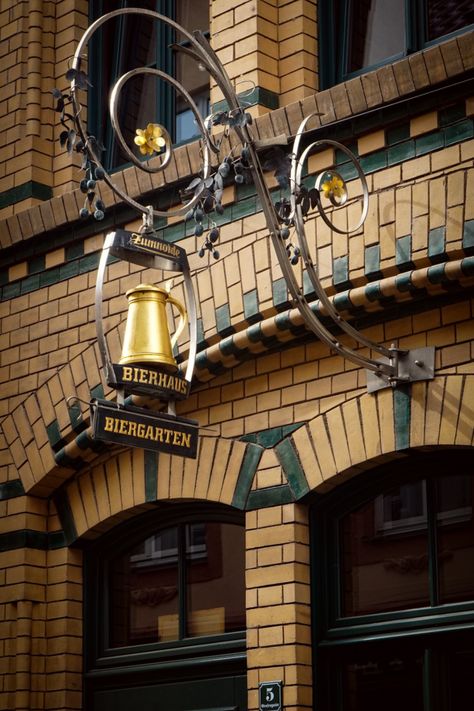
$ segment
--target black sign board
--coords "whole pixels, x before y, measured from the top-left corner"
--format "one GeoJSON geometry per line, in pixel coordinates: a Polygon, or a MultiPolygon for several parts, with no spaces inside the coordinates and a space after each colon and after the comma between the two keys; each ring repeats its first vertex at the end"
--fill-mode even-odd
{"type": "Polygon", "coordinates": [[[155,258],[159,260],[163,268],[178,271],[182,271],[188,264],[186,251],[177,245],[160,239],[152,232],[131,232],[124,230],[118,229],[108,235],[112,240],[110,247],[111,254],[123,260],[139,264],[143,266],[152,266],[155,258]]]}
{"type": "Polygon", "coordinates": [[[105,400],[91,400],[91,414],[92,434],[94,439],[155,451],[164,452],[190,458],[197,458],[198,425],[196,421],[156,412],[128,405],[123,407],[105,400]]]}
{"type": "Polygon", "coordinates": [[[259,684],[259,707],[260,711],[281,711],[282,707],[282,681],[275,681],[271,682],[263,682],[259,684]]]}
{"type": "Polygon", "coordinates": [[[109,386],[116,388],[121,388],[130,393],[134,393],[146,395],[153,397],[160,397],[167,400],[172,399],[182,400],[188,398],[190,387],[190,383],[179,373],[170,373],[157,367],[151,367],[148,365],[130,365],[126,366],[118,364],[113,364],[113,369],[115,374],[116,382],[108,382],[109,386]]]}

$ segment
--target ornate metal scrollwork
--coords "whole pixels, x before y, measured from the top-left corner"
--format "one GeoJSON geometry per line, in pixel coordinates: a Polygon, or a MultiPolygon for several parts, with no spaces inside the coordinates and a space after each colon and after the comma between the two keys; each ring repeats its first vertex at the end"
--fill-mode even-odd
{"type": "MultiPolygon", "coordinates": [[[[268,142],[259,141],[254,137],[251,118],[246,112],[222,64],[203,34],[199,32],[190,33],[169,18],[151,10],[128,8],[113,11],[95,21],[85,32],[78,45],[72,61],[70,93],[77,132],[81,139],[82,148],[111,189],[123,200],[145,216],[149,227],[154,217],[189,214],[217,208],[224,181],[233,168],[237,184],[252,178],[262,207],[270,236],[289,292],[300,312],[306,326],[334,351],[357,365],[368,369],[368,391],[413,381],[433,378],[434,364],[434,349],[406,351],[377,344],[344,320],[334,307],[319,279],[317,261],[311,253],[305,230],[306,217],[314,209],[335,234],[347,234],[360,229],[367,216],[369,196],[367,184],[361,165],[351,151],[339,142],[329,139],[312,141],[309,126],[313,114],[304,118],[295,136],[290,156],[282,148],[287,142],[287,137],[268,142]],[[133,69],[119,78],[112,89],[109,104],[111,122],[118,141],[126,156],[138,169],[153,173],[163,170],[172,158],[172,142],[166,128],[151,123],[148,132],[141,131],[138,142],[145,148],[157,138],[163,149],[155,166],[139,160],[127,144],[120,128],[117,109],[120,94],[126,82],[138,75],[156,76],[171,85],[192,110],[201,135],[203,161],[200,178],[192,182],[185,194],[187,199],[182,206],[168,213],[142,205],[117,186],[102,164],[97,146],[83,124],[78,93],[84,86],[81,61],[90,40],[99,27],[112,18],[129,14],[139,14],[149,17],[151,21],[165,23],[187,40],[187,46],[176,45],[176,50],[186,53],[210,74],[223,94],[228,109],[206,119],[202,118],[192,97],[176,79],[160,70],[147,67],[133,69]],[[315,176],[314,187],[308,190],[303,178],[305,165],[310,154],[326,146],[342,151],[352,163],[362,187],[360,219],[346,230],[335,224],[325,206],[326,200],[333,210],[343,207],[350,199],[349,186],[337,171],[331,167],[315,176]],[[280,160],[284,174],[287,167],[290,197],[275,205],[264,176],[265,166],[261,159],[262,153],[273,144],[279,144],[280,160]],[[300,258],[313,289],[326,316],[332,320],[335,328],[330,330],[321,320],[317,312],[308,302],[294,268],[300,258]],[[222,143],[214,139],[210,131],[212,124],[224,126],[226,136],[232,131],[240,143],[241,151],[238,161],[232,156],[220,157],[222,143]],[[344,344],[333,332],[346,334],[360,346],[379,355],[374,358],[344,344]],[[212,154],[220,159],[220,167],[214,170],[210,167],[212,154]],[[291,232],[295,235],[297,246],[289,240],[291,232]]],[[[184,271],[187,294],[193,311],[187,378],[191,378],[196,349],[195,307],[190,275],[184,271]]],[[[110,369],[100,316],[101,287],[106,256],[99,271],[100,293],[98,297],[98,335],[106,371],[110,369]]],[[[204,245],[218,256],[213,246],[218,230],[204,245]]],[[[199,226],[196,235],[203,234],[199,226]]]]}

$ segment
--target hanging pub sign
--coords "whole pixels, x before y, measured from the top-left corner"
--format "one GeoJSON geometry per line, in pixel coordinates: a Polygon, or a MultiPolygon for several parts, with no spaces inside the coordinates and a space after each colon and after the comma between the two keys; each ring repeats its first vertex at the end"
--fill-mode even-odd
{"type": "Polygon", "coordinates": [[[128,405],[124,407],[105,400],[93,399],[91,403],[91,420],[93,439],[155,451],[159,451],[190,458],[197,458],[198,425],[197,421],[174,416],[163,413],[157,413],[141,408],[128,405]]]}
{"type": "Polygon", "coordinates": [[[177,245],[159,239],[153,228],[153,210],[149,208],[142,228],[135,232],[116,228],[106,236],[98,269],[96,284],[96,326],[98,342],[106,383],[117,391],[117,402],[95,399],[90,402],[92,435],[96,440],[192,458],[197,457],[198,425],[196,421],[176,416],[174,402],[189,397],[196,352],[197,335],[195,299],[185,250],[177,245]],[[128,309],[121,355],[117,363],[112,363],[103,324],[103,282],[110,256],[151,269],[179,272],[183,275],[183,283],[187,307],[171,294],[172,281],[167,281],[164,287],[148,283],[141,283],[127,291],[128,309]],[[132,393],[168,402],[167,412],[158,412],[135,406],[124,397],[132,393]],[[181,372],[175,357],[177,340],[189,322],[188,362],[185,373],[181,372]],[[168,321],[172,309],[176,315],[174,326],[170,328],[168,321]]]}

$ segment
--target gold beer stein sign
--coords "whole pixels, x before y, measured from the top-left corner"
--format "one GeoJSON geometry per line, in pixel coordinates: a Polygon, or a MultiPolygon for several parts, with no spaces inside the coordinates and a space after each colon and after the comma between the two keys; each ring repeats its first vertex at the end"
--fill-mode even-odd
{"type": "MultiPolygon", "coordinates": [[[[184,305],[176,299],[165,289],[147,284],[141,284],[125,292],[129,303],[128,313],[121,357],[119,361],[120,366],[145,366],[145,373],[147,366],[156,367],[168,373],[176,373],[178,366],[173,355],[173,348],[188,321],[184,305]],[[179,312],[180,318],[177,328],[171,339],[169,330],[166,309],[167,304],[175,306],[179,312]]],[[[142,381],[147,377],[141,375],[142,381]]]]}

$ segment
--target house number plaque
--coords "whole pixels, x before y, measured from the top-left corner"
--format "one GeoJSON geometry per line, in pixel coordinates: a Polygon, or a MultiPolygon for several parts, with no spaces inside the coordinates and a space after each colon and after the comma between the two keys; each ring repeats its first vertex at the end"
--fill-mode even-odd
{"type": "Polygon", "coordinates": [[[259,684],[259,707],[260,711],[281,711],[282,707],[282,681],[274,681],[270,682],[263,682],[259,684]]]}

